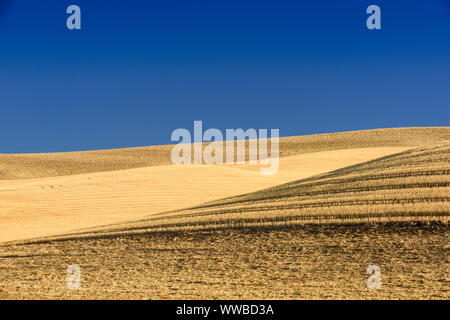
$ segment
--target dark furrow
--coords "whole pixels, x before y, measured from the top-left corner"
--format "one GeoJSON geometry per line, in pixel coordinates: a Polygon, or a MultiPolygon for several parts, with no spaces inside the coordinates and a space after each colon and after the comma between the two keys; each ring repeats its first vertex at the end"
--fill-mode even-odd
{"type": "MultiPolygon", "coordinates": [[[[194,212],[190,214],[182,214],[158,217],[145,219],[141,222],[168,220],[183,218],[191,218],[226,214],[237,213],[261,212],[275,210],[283,210],[298,209],[330,207],[347,206],[373,205],[390,204],[409,204],[446,202],[450,202],[450,197],[439,197],[437,198],[410,198],[398,199],[394,198],[386,199],[373,199],[329,201],[294,204],[296,203],[286,204],[278,204],[261,207],[262,206],[250,206],[226,209],[219,209],[203,212],[194,212]]],[[[450,214],[450,205],[448,211],[450,214]]]]}
{"type": "MultiPolygon", "coordinates": [[[[320,181],[295,185],[289,188],[308,188],[312,187],[345,183],[349,183],[363,181],[372,181],[389,179],[398,178],[413,177],[428,176],[435,176],[450,175],[450,169],[439,169],[435,170],[419,171],[397,172],[385,174],[362,175],[349,178],[335,179],[324,179],[320,181]]],[[[288,189],[284,187],[282,188],[276,188],[270,191],[275,191],[279,192],[288,189]]],[[[255,194],[262,194],[262,191],[258,192],[255,192],[255,194]]]]}
{"type": "MultiPolygon", "coordinates": [[[[146,226],[133,228],[119,229],[110,229],[106,234],[113,237],[115,233],[126,232],[141,231],[144,233],[156,230],[174,230],[189,227],[193,229],[199,229],[203,226],[212,227],[215,225],[220,225],[224,228],[233,227],[250,223],[256,223],[267,224],[281,222],[286,223],[297,221],[316,221],[320,223],[326,223],[326,221],[339,220],[352,220],[356,219],[361,220],[374,219],[378,218],[385,219],[407,217],[409,222],[419,218],[431,219],[436,218],[450,217],[450,213],[447,211],[438,211],[431,214],[428,212],[381,212],[383,213],[373,212],[361,214],[316,214],[304,215],[280,216],[268,218],[246,218],[229,220],[231,219],[220,219],[212,221],[200,221],[176,223],[177,224],[164,224],[152,226],[146,226]]],[[[96,231],[90,233],[86,233],[86,235],[95,235],[96,231]]],[[[83,234],[72,234],[75,236],[83,236],[83,234]]],[[[120,234],[115,235],[119,236],[120,234]]]]}
{"type": "Polygon", "coordinates": [[[282,194],[265,194],[258,197],[254,194],[249,194],[253,197],[238,200],[225,202],[217,204],[212,204],[200,206],[193,207],[185,209],[179,211],[185,211],[206,208],[212,207],[220,205],[241,204],[249,202],[261,201],[270,200],[276,200],[293,197],[306,196],[310,196],[332,194],[340,194],[350,192],[364,192],[369,191],[402,189],[419,188],[426,188],[445,187],[450,186],[450,182],[426,182],[424,183],[409,183],[386,185],[376,186],[372,186],[348,188],[329,190],[324,190],[304,192],[297,192],[297,190],[291,190],[291,192],[282,194]]]}

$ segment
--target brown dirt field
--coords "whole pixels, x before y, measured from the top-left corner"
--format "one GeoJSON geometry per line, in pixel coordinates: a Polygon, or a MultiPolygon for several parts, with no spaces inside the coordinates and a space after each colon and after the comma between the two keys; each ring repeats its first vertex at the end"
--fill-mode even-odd
{"type": "Polygon", "coordinates": [[[438,224],[390,223],[392,224],[314,225],[286,228],[259,228],[226,229],[209,231],[169,232],[95,239],[86,239],[4,247],[0,247],[0,299],[449,299],[450,287],[448,252],[450,231],[448,225],[438,224]],[[66,268],[74,263],[81,268],[81,290],[68,290],[66,286],[66,268]],[[379,265],[381,274],[381,289],[368,289],[366,283],[368,276],[366,270],[372,264],[379,265]]]}

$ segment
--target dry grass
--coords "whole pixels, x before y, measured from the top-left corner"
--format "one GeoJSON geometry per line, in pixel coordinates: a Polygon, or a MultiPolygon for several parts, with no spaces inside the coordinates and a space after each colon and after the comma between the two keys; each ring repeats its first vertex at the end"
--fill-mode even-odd
{"type": "Polygon", "coordinates": [[[254,165],[227,165],[219,166],[203,165],[159,166],[67,176],[19,180],[10,180],[0,181],[0,241],[17,240],[66,233],[78,229],[133,220],[171,210],[176,210],[223,198],[250,192],[340,168],[404,150],[404,147],[379,147],[318,152],[281,158],[279,174],[271,176],[262,176],[254,165]]]}
{"type": "Polygon", "coordinates": [[[3,157],[11,170],[1,170],[8,178],[0,182],[0,236],[4,240],[39,238],[0,244],[0,298],[44,298],[251,299],[354,298],[449,299],[448,251],[450,204],[450,128],[405,128],[376,130],[325,135],[283,138],[281,145],[282,156],[279,176],[261,177],[253,165],[179,166],[163,165],[157,160],[147,159],[146,167],[133,157],[116,166],[118,159],[132,151],[105,151],[103,160],[81,153],[81,157],[47,155],[43,163],[35,154],[15,163],[7,156],[3,157]],[[82,290],[73,292],[66,288],[66,267],[73,264],[80,265],[82,272],[82,290]],[[366,270],[369,264],[380,265],[382,274],[382,289],[368,291],[366,270]],[[70,171],[58,170],[63,156],[70,171]],[[79,174],[70,176],[53,177],[67,172],[79,174]],[[85,163],[76,167],[77,160],[85,163]],[[18,180],[18,176],[32,178],[18,180]]]}
{"type": "Polygon", "coordinates": [[[394,221],[439,221],[447,224],[450,214],[450,196],[449,192],[450,180],[450,143],[430,147],[418,148],[316,176],[291,182],[267,189],[211,202],[196,207],[157,214],[141,220],[89,230],[75,234],[66,235],[66,237],[103,236],[101,235],[146,233],[152,231],[195,230],[247,226],[288,225],[310,223],[334,223],[394,221]]]}
{"type": "MultiPolygon", "coordinates": [[[[172,145],[157,146],[107,150],[76,152],[37,154],[0,154],[0,180],[23,179],[60,176],[109,171],[153,166],[170,165],[172,145]]],[[[450,129],[446,127],[439,128],[399,128],[370,130],[303,136],[280,138],[280,157],[323,151],[357,148],[382,147],[415,147],[428,145],[445,140],[450,140],[450,129]]]]}

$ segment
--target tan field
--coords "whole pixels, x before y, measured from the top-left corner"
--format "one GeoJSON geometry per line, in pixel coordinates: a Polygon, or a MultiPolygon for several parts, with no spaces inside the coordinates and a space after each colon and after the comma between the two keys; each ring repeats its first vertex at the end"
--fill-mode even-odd
{"type": "Polygon", "coordinates": [[[333,170],[405,150],[405,147],[378,147],[318,152],[281,158],[279,174],[270,176],[259,175],[259,166],[249,165],[216,166],[212,165],[168,165],[57,177],[4,181],[0,185],[0,241],[10,241],[65,233],[79,229],[143,218],[149,215],[199,205],[206,202],[250,192],[333,170]]]}
{"type": "Polygon", "coordinates": [[[50,154],[0,155],[0,298],[77,298],[217,299],[391,298],[428,298],[445,299],[449,298],[448,247],[450,204],[450,128],[399,128],[280,138],[280,166],[278,174],[271,176],[259,175],[259,165],[170,165],[171,146],[50,154]],[[83,274],[82,288],[73,292],[65,287],[66,267],[73,264],[80,265],[83,274]],[[384,279],[381,290],[368,290],[365,283],[368,264],[380,265],[384,279]]]}

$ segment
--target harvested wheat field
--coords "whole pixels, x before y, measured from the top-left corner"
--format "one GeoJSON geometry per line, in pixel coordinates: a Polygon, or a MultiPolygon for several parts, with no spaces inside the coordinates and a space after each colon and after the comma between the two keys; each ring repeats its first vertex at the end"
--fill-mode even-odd
{"type": "Polygon", "coordinates": [[[158,299],[288,299],[353,298],[448,299],[450,290],[448,251],[450,204],[450,128],[399,128],[280,138],[280,168],[277,175],[260,176],[258,166],[248,164],[230,165],[170,165],[170,146],[52,154],[0,155],[0,298],[49,299],[55,298],[158,299]],[[82,287],[78,290],[68,290],[66,269],[70,264],[81,267],[82,287]],[[381,273],[381,289],[367,289],[368,265],[379,265],[381,273]]]}

